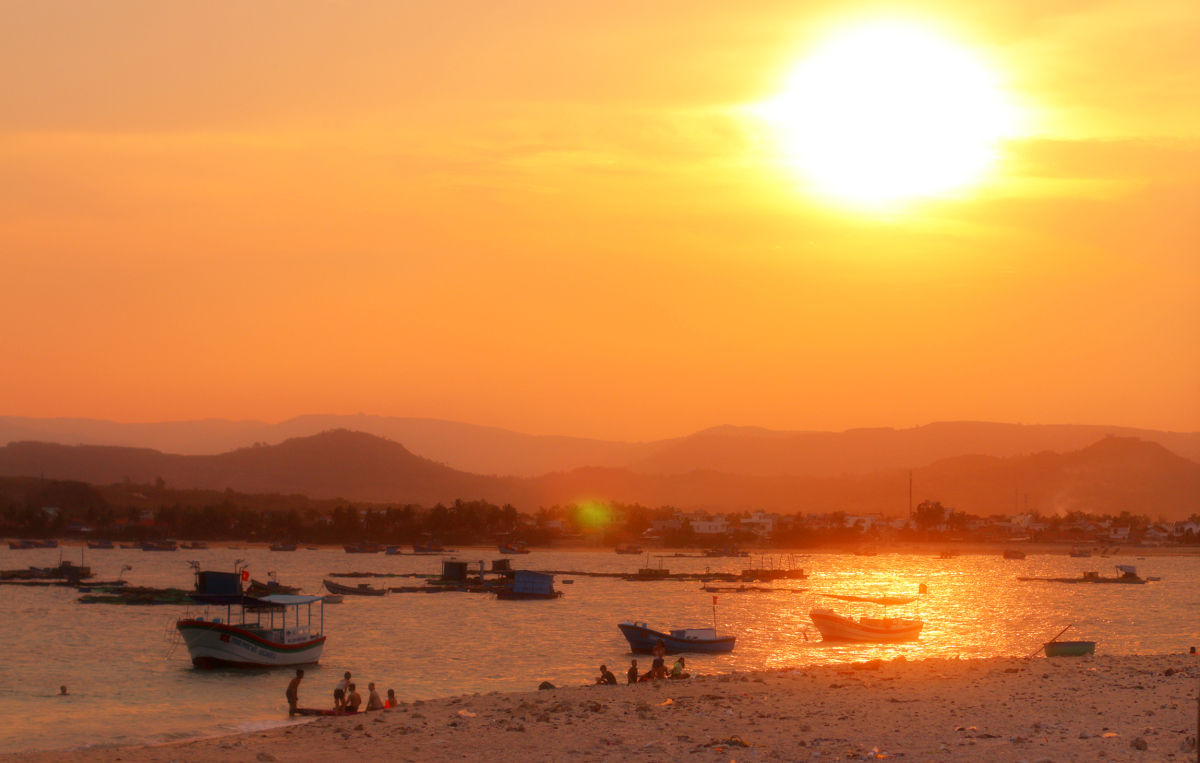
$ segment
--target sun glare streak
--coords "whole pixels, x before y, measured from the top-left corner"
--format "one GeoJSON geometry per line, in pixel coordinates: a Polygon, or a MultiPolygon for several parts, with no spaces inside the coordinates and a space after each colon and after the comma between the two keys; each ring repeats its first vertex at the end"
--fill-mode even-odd
{"type": "Polygon", "coordinates": [[[999,77],[974,53],[929,30],[912,23],[889,21],[860,25],[841,30],[811,52],[791,74],[783,94],[753,109],[774,127],[786,160],[821,194],[858,206],[891,206],[911,199],[944,195],[982,181],[997,162],[999,141],[1019,132],[1020,114],[1005,92],[999,77]]]}

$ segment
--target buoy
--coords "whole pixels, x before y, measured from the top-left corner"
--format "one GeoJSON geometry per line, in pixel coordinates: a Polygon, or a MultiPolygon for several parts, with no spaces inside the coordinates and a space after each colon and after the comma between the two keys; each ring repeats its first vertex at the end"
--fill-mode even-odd
{"type": "Polygon", "coordinates": [[[928,590],[927,586],[924,582],[919,585],[919,594],[927,594],[928,590]]]}

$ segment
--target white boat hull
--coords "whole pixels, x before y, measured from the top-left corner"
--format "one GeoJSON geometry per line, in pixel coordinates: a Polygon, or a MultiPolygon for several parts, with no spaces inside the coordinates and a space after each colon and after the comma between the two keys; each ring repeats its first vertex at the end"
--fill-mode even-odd
{"type": "Polygon", "coordinates": [[[812,609],[809,616],[825,641],[845,641],[877,643],[914,640],[918,638],[923,625],[923,621],[894,618],[880,619],[863,618],[858,621],[837,614],[828,609],[812,609]]]}
{"type": "Polygon", "coordinates": [[[324,635],[312,639],[305,629],[289,629],[275,632],[284,642],[273,641],[239,627],[200,620],[180,620],[176,625],[194,665],[201,668],[222,667],[251,668],[313,664],[319,661],[325,640],[324,635]]]}

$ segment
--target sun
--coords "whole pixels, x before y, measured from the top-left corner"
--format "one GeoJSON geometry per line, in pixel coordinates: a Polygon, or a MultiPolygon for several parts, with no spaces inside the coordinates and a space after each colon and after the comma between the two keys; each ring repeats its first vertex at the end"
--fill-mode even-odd
{"type": "Polygon", "coordinates": [[[980,57],[931,30],[915,23],[891,21],[860,24],[837,31],[808,55],[790,75],[784,93],[754,109],[775,127],[786,158],[817,192],[860,206],[890,206],[916,199],[943,196],[980,182],[997,161],[999,141],[1017,132],[1019,115],[994,71],[980,57]]]}

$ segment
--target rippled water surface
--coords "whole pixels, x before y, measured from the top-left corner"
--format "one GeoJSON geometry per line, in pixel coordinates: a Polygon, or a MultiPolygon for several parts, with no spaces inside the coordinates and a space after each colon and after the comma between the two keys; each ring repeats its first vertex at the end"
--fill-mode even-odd
{"type": "MultiPolygon", "coordinates": [[[[717,629],[739,636],[732,655],[688,657],[693,668],[705,672],[892,657],[1026,655],[1070,622],[1075,636],[1099,642],[1098,653],[1177,653],[1200,641],[1200,558],[1123,556],[1113,559],[1034,555],[1023,561],[968,555],[952,559],[894,554],[871,557],[815,553],[795,556],[797,564],[811,571],[810,580],[776,582],[772,592],[718,594],[717,629]],[[873,605],[844,604],[821,598],[820,593],[913,595],[923,581],[930,591],[909,607],[892,610],[893,615],[919,615],[926,624],[919,641],[902,645],[822,645],[807,615],[812,606],[827,606],[847,614],[875,614],[873,605]],[[1143,586],[1021,583],[1016,575],[1077,576],[1087,569],[1110,574],[1115,562],[1138,564],[1140,574],[1164,578],[1143,586]]],[[[195,670],[181,646],[169,657],[164,637],[184,607],[79,605],[74,589],[0,586],[0,716],[23,720],[0,727],[0,751],[98,744],[133,744],[215,734],[286,722],[285,687],[291,671],[195,670]],[[69,685],[71,697],[54,697],[60,684],[69,685]]],[[[712,597],[695,582],[633,582],[581,576],[559,576],[564,598],[554,601],[500,601],[489,595],[461,593],[395,595],[385,598],[348,598],[344,604],[325,606],[327,643],[320,667],[311,667],[301,689],[302,705],[331,706],[331,689],[344,670],[352,670],[361,690],[369,680],[407,700],[478,691],[531,690],[545,679],[559,685],[589,682],[602,662],[621,675],[632,657],[615,623],[636,618],[658,628],[707,626],[713,619],[712,597]]],[[[124,563],[134,566],[125,579],[142,585],[191,587],[188,559],[198,559],[206,569],[231,570],[235,559],[247,559],[256,578],[276,570],[280,581],[317,594],[324,574],[337,571],[438,572],[441,557],[347,555],[339,549],[275,554],[266,549],[217,549],[160,554],[129,550],[88,552],[86,560],[101,579],[114,579],[124,563]]],[[[515,568],[626,572],[643,565],[645,559],[597,551],[539,551],[513,559],[515,568]]],[[[673,572],[739,571],[751,560],[667,558],[662,563],[673,572]]],[[[58,564],[59,550],[2,551],[0,569],[58,564]]],[[[491,549],[462,549],[457,559],[496,559],[491,549]]],[[[79,562],[78,548],[63,550],[66,558],[79,562]]],[[[375,582],[407,586],[415,581],[395,579],[375,582]]]]}

